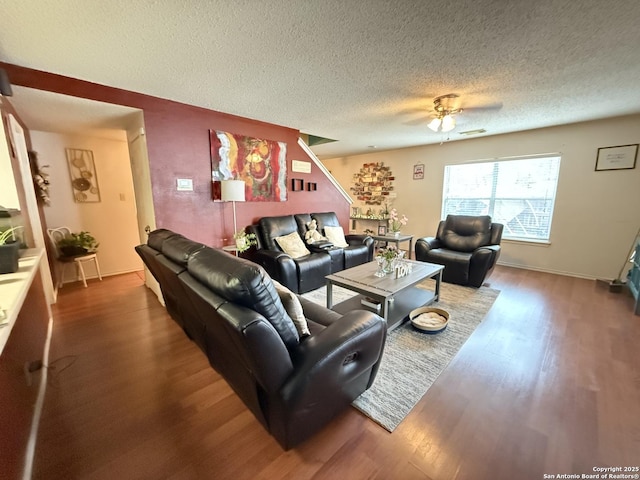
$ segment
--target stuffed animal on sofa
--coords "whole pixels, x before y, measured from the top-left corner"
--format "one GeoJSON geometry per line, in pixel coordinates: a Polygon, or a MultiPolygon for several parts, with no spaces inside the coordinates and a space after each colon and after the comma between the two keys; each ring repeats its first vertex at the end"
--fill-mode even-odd
{"type": "Polygon", "coordinates": [[[329,240],[321,234],[317,229],[317,223],[315,219],[314,219],[307,223],[307,231],[305,234],[305,242],[310,245],[317,242],[329,240]]]}

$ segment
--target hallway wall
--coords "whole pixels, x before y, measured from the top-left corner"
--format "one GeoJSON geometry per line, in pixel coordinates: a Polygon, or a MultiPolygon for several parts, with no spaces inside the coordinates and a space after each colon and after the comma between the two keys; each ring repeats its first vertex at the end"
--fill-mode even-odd
{"type": "MultiPolygon", "coordinates": [[[[67,226],[73,231],[89,231],[100,243],[98,258],[103,276],[142,270],[142,263],[133,248],[139,243],[138,236],[135,202],[126,135],[124,131],[112,138],[102,138],[78,135],[66,135],[47,132],[31,131],[32,147],[37,152],[40,166],[50,165],[44,170],[49,173],[51,205],[43,207],[48,228],[67,226]],[[101,201],[93,203],[76,203],[73,198],[71,182],[65,151],[66,148],[86,149],[93,152],[100,193],[101,201]]],[[[95,276],[95,271],[92,263],[87,263],[85,269],[88,276],[95,276]]],[[[72,280],[74,276],[72,269],[67,268],[66,280],[72,280]]]]}

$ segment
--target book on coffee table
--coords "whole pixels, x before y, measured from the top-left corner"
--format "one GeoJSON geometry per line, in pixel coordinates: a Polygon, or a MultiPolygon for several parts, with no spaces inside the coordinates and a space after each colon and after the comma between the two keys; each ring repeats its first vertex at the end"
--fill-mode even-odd
{"type": "Polygon", "coordinates": [[[369,297],[365,297],[361,299],[361,304],[367,306],[376,310],[379,311],[381,306],[381,302],[373,298],[369,297]]]}

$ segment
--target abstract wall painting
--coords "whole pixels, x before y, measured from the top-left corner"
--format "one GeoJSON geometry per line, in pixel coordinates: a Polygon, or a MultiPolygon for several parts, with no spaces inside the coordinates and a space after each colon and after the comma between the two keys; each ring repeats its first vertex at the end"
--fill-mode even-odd
{"type": "Polygon", "coordinates": [[[286,157],[287,143],[261,139],[220,131],[209,130],[212,167],[212,194],[213,200],[221,200],[220,181],[231,179],[243,180],[246,185],[246,201],[260,202],[265,201],[286,201],[287,196],[286,183],[287,170],[286,165],[286,157]]]}
{"type": "Polygon", "coordinates": [[[67,148],[66,153],[74,199],[76,203],[101,202],[100,194],[94,161],[93,152],[89,150],[67,148]]]}

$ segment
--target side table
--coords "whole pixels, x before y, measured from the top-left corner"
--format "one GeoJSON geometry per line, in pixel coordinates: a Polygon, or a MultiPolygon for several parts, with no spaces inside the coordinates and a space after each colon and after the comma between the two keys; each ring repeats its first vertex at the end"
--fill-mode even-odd
{"type": "Polygon", "coordinates": [[[238,250],[236,245],[227,245],[222,247],[222,250],[235,254],[236,258],[238,255],[238,250]]]}
{"type": "Polygon", "coordinates": [[[374,240],[378,241],[395,243],[396,246],[399,250],[399,245],[400,243],[408,241],[409,243],[408,258],[411,259],[412,252],[413,246],[413,235],[403,234],[398,235],[392,234],[386,235],[370,235],[374,240]]]}

